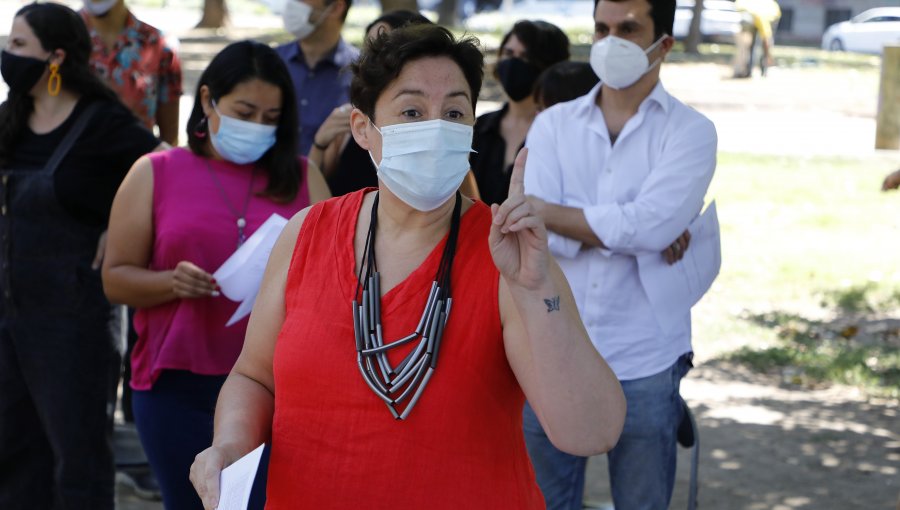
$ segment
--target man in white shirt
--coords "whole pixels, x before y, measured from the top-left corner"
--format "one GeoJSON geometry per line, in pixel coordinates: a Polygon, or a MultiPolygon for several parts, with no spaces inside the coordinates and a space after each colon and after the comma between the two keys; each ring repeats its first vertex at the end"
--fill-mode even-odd
{"type": "MultiPolygon", "coordinates": [[[[524,182],[531,206],[543,217],[550,233],[550,247],[570,281],[584,323],[594,344],[617,374],[629,403],[624,430],[617,446],[609,452],[610,482],[616,509],[667,509],[674,484],[677,427],[684,415],[678,384],[692,364],[690,307],[707,287],[692,284],[698,280],[698,265],[690,258],[681,261],[691,240],[688,228],[700,212],[715,169],[717,138],[715,127],[707,118],[668,95],[659,80],[659,66],[673,46],[672,29],[676,0],[595,0],[595,40],[590,63],[602,81],[587,96],[551,107],[537,117],[527,137],[528,156],[524,182]],[[689,298],[675,299],[660,290],[681,288],[689,298]]],[[[526,442],[549,510],[582,508],[585,460],[556,450],[546,437],[532,410],[525,407],[526,442]]]]}

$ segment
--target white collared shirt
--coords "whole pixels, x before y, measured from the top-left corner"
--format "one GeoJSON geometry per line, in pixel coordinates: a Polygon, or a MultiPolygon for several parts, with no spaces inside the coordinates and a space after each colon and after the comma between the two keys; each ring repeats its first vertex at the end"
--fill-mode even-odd
{"type": "Polygon", "coordinates": [[[598,84],[587,96],[551,107],[537,116],[528,134],[526,144],[529,150],[525,173],[525,192],[552,203],[583,209],[587,223],[608,249],[595,248],[551,232],[549,236],[550,247],[567,277],[591,340],[621,381],[654,375],[673,364],[679,356],[691,350],[690,303],[668,302],[667,316],[684,317],[663,330],[642,284],[637,257],[659,254],[683,233],[700,211],[716,165],[717,136],[714,125],[707,118],[669,95],[659,82],[612,145],[601,109],[594,103],[602,85],[598,84]]]}

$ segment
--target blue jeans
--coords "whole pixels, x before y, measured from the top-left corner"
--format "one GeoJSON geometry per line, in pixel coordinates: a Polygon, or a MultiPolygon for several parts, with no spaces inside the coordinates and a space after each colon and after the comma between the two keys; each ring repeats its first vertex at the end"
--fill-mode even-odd
{"type": "MultiPolygon", "coordinates": [[[[674,485],[677,450],[676,445],[676,432],[683,413],[679,389],[681,380],[691,367],[691,353],[682,356],[670,368],[649,377],[621,382],[627,403],[627,412],[623,431],[617,444],[608,454],[609,474],[614,506],[618,510],[656,510],[668,508],[674,485]]],[[[587,458],[575,456],[559,451],[548,439],[530,406],[526,403],[523,418],[526,445],[536,473],[537,481],[544,495],[548,510],[580,510],[582,506],[587,458]]]]}

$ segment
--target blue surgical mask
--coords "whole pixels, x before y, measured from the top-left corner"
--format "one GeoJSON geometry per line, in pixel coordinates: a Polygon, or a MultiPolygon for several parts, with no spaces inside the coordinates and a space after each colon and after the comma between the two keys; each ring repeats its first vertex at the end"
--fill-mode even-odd
{"type": "Polygon", "coordinates": [[[257,161],[275,144],[277,126],[270,126],[242,120],[224,115],[219,111],[214,100],[211,104],[219,117],[219,126],[217,134],[210,131],[211,142],[214,148],[222,158],[237,164],[245,164],[257,161]]]}

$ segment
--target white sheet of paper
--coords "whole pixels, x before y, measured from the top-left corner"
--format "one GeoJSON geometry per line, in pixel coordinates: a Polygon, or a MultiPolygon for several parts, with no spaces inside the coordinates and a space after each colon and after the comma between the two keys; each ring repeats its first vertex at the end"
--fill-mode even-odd
{"type": "Polygon", "coordinates": [[[268,258],[277,239],[288,220],[277,214],[273,214],[231,255],[213,275],[221,289],[223,295],[229,299],[240,303],[235,313],[225,325],[230,326],[248,315],[251,310],[260,286],[268,258]]]}
{"type": "Polygon", "coordinates": [[[721,247],[716,205],[714,201],[690,225],[691,238],[689,246],[682,260],[672,265],[667,264],[662,254],[644,254],[637,257],[641,282],[663,330],[670,330],[709,289],[718,275],[721,265],[721,247]]]}
{"type": "Polygon", "coordinates": [[[229,327],[249,315],[252,311],[253,306],[255,302],[256,294],[253,295],[253,296],[240,302],[236,310],[226,323],[226,327],[229,327]]]}
{"type": "Polygon", "coordinates": [[[220,495],[217,510],[246,510],[248,505],[252,487],[264,448],[264,443],[222,471],[220,475],[220,495]]]}

